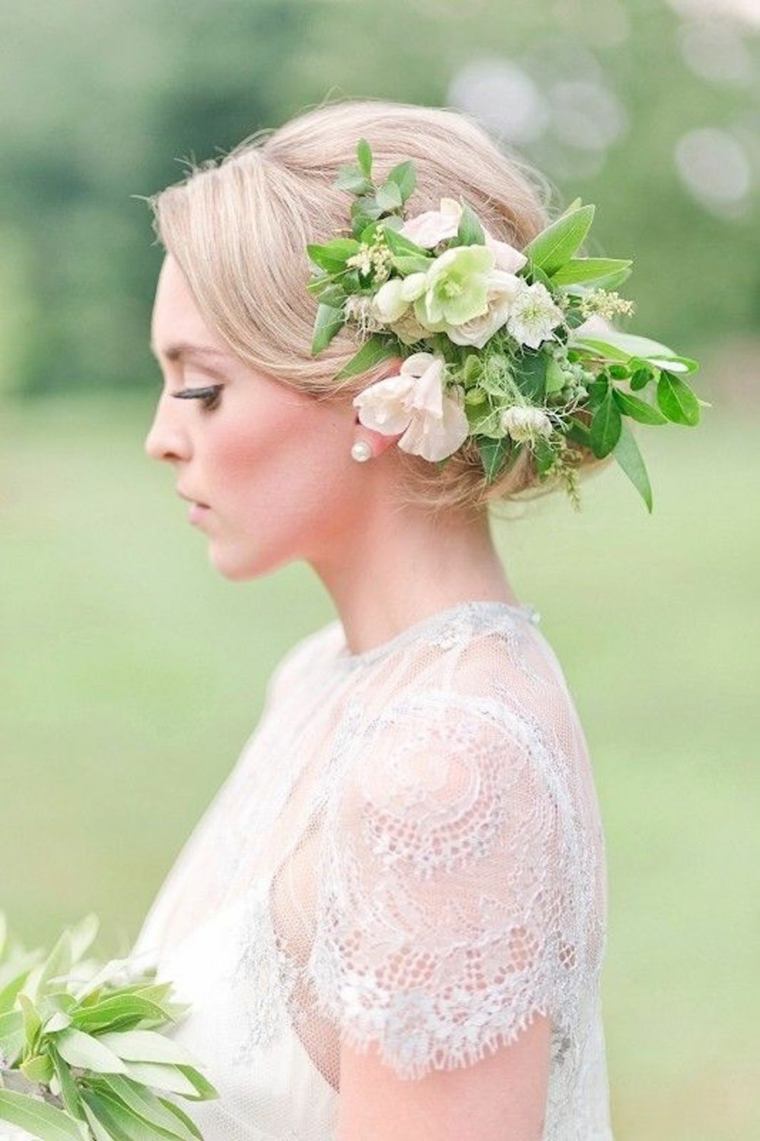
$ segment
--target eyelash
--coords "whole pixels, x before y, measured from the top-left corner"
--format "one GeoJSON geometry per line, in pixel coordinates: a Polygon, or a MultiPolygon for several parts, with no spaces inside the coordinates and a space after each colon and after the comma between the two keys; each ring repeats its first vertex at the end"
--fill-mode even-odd
{"type": "Polygon", "coordinates": [[[192,399],[200,399],[204,409],[211,411],[218,407],[219,398],[223,385],[214,385],[205,387],[193,389],[187,389],[172,394],[175,398],[192,399]]]}

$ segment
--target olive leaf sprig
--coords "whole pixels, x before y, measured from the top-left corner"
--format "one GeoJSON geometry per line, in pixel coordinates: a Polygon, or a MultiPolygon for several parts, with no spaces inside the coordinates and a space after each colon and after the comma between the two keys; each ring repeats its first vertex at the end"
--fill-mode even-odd
{"type": "Polygon", "coordinates": [[[168,1138],[189,1141],[203,1137],[197,1126],[169,1094],[197,1102],[219,1096],[190,1053],[162,1032],[186,1013],[190,1005],[171,1000],[172,983],[156,980],[156,966],[134,957],[100,963],[85,956],[100,926],[93,913],[71,928],[65,928],[47,955],[40,949],[29,951],[9,935],[4,914],[0,911],[0,1137],[4,1121],[43,1141],[150,1141],[168,1138]]]}
{"type": "MultiPolygon", "coordinates": [[[[634,306],[615,291],[631,275],[631,259],[579,256],[594,218],[595,206],[577,199],[521,251],[526,263],[515,273],[524,295],[555,314],[551,329],[535,341],[509,332],[507,319],[479,348],[451,338],[447,328],[425,328],[424,305],[414,301],[416,320],[391,322],[377,307],[376,295],[389,282],[427,275],[432,281],[446,251],[487,244],[484,228],[473,209],[461,198],[457,230],[427,249],[403,234],[405,204],[417,185],[413,161],[395,165],[379,186],[372,178],[373,155],[365,138],[356,145],[357,164],[340,167],[334,185],[354,196],[350,211],[350,234],[306,246],[314,270],[307,288],[318,301],[311,352],[319,355],[345,325],[355,326],[361,347],[335,377],[336,381],[360,374],[386,359],[429,351],[444,360],[447,385],[460,389],[470,437],[477,443],[486,483],[492,483],[511,467],[523,448],[530,447],[540,481],[553,474],[562,479],[576,509],[579,505],[576,476],[583,446],[601,460],[611,453],[652,511],[652,490],[641,453],[627,420],[655,427],[669,423],[695,427],[707,402],[698,398],[684,377],[698,369],[698,363],[649,338],[620,332],[609,322],[617,315],[630,315],[634,306]],[[588,329],[588,317],[601,316],[603,332],[588,329]]],[[[450,286],[454,291],[468,288],[462,276],[450,286]]]]}

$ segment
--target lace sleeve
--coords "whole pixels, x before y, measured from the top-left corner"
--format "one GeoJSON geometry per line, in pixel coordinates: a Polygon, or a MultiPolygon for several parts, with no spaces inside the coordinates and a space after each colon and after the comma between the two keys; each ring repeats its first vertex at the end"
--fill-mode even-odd
{"type": "Polygon", "coordinates": [[[533,720],[516,715],[499,700],[426,691],[393,703],[355,740],[350,763],[333,784],[326,818],[317,925],[309,966],[320,1011],[339,1026],[342,1040],[362,1051],[377,1042],[381,1059],[402,1077],[417,1078],[432,1070],[467,1065],[518,1036],[537,1014],[553,1015],[568,999],[580,965],[580,885],[575,881],[571,839],[565,826],[560,767],[533,720]]]}

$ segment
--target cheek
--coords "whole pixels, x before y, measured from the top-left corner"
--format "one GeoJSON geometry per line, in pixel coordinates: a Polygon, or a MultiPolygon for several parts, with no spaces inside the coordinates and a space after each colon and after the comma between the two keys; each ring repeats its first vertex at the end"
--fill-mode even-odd
{"type": "Polygon", "coordinates": [[[350,456],[351,437],[345,433],[345,420],[335,410],[312,402],[300,402],[273,407],[261,407],[257,412],[250,408],[219,420],[209,433],[206,459],[209,475],[209,502],[214,505],[213,491],[221,512],[231,514],[230,522],[242,525],[264,522],[275,529],[295,525],[310,530],[326,521],[336,524],[351,510],[355,485],[351,478],[353,461],[350,456]]]}

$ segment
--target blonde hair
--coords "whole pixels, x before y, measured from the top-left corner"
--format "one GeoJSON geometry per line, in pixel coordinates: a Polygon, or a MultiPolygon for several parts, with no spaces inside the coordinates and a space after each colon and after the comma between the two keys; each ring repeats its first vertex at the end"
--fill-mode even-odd
{"type": "MultiPolygon", "coordinates": [[[[306,287],[312,273],[305,246],[327,240],[338,231],[348,232],[350,196],[331,185],[341,164],[354,164],[358,139],[365,136],[373,151],[373,177],[378,185],[393,166],[409,158],[414,161],[418,183],[405,209],[412,214],[438,207],[441,196],[464,197],[494,236],[522,249],[549,221],[550,181],[526,162],[496,145],[477,122],[461,111],[367,98],[326,103],[304,112],[278,128],[266,128],[249,135],[222,158],[192,165],[184,179],[149,197],[156,235],[181,268],[201,312],[245,364],[323,399],[355,394],[388,371],[387,361],[347,381],[332,379],[358,349],[355,333],[346,326],[316,358],[310,352],[317,303],[306,287]]],[[[477,443],[470,439],[440,467],[400,450],[409,502],[427,504],[433,509],[460,507],[477,509],[531,492],[529,498],[555,490],[556,477],[539,484],[532,455],[525,447],[507,474],[486,485],[477,443]]],[[[584,468],[603,464],[588,450],[580,448],[584,468]]]]}

